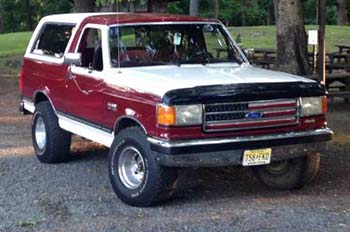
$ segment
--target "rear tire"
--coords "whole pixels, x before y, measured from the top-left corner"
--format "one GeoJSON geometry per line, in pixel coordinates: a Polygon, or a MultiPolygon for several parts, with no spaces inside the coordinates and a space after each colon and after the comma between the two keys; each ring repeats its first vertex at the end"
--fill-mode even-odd
{"type": "Polygon", "coordinates": [[[146,207],[158,204],[169,199],[175,191],[177,174],[176,169],[160,166],[156,161],[152,153],[146,136],[140,128],[136,127],[131,127],[123,130],[117,134],[109,153],[109,173],[112,186],[116,194],[123,202],[132,206],[142,207],[146,207]]]}
{"type": "Polygon", "coordinates": [[[314,154],[303,157],[286,160],[272,162],[270,165],[257,166],[253,168],[259,179],[265,184],[270,187],[282,190],[288,190],[300,188],[309,183],[315,178],[319,170],[320,162],[320,154],[314,154]]]}
{"type": "Polygon", "coordinates": [[[70,156],[71,134],[68,132],[61,129],[58,124],[58,119],[56,115],[49,102],[45,101],[37,104],[35,110],[32,122],[32,139],[34,148],[36,155],[40,162],[47,163],[55,163],[64,162],[69,160],[70,156]]]}

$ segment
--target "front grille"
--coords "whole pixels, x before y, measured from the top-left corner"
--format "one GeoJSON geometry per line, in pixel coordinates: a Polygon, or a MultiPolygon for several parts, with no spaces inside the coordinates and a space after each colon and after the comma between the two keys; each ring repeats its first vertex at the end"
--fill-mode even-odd
{"type": "Polygon", "coordinates": [[[281,99],[279,100],[251,101],[249,102],[225,103],[211,104],[204,105],[204,131],[207,132],[234,131],[265,128],[287,126],[295,125],[299,123],[299,101],[296,99],[281,99]]]}

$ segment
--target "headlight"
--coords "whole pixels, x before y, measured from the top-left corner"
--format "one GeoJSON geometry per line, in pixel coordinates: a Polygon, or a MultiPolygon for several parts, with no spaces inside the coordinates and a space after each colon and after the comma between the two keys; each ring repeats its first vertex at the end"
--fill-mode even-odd
{"type": "Polygon", "coordinates": [[[309,116],[325,114],[327,111],[327,98],[325,97],[304,97],[306,98],[301,98],[301,116],[309,116]]]}
{"type": "Polygon", "coordinates": [[[189,105],[187,106],[177,106],[175,107],[176,111],[176,125],[198,125],[202,124],[202,106],[200,105],[189,105]]]}
{"type": "Polygon", "coordinates": [[[202,123],[202,105],[195,105],[167,106],[159,104],[158,107],[157,112],[158,124],[169,126],[182,126],[201,125],[202,123]]]}

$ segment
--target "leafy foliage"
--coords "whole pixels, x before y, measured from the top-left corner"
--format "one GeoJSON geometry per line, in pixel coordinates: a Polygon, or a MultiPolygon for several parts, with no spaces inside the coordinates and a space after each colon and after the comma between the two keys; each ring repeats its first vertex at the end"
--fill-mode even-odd
{"type": "MultiPolygon", "coordinates": [[[[56,13],[62,13],[73,12],[74,0],[62,0],[58,1],[46,0],[0,0],[0,15],[3,21],[3,32],[27,31],[32,29],[43,16],[56,13]]],[[[219,12],[219,17],[222,21],[234,26],[251,25],[266,25],[274,23],[273,4],[273,0],[219,0],[220,7],[219,12]]],[[[316,24],[316,8],[318,0],[302,0],[304,5],[305,19],[305,24],[316,24]]],[[[181,0],[169,3],[168,9],[169,13],[184,14],[189,14],[189,0],[181,0]]],[[[336,24],[337,13],[336,0],[327,0],[327,24],[336,24]]],[[[200,0],[200,15],[204,17],[214,17],[213,0],[200,0]]],[[[96,6],[101,6],[110,4],[134,2],[136,4],[145,4],[148,0],[96,0],[96,6]]],[[[347,0],[349,16],[350,19],[350,0],[347,0]]]]}
{"type": "MultiPolygon", "coordinates": [[[[255,25],[267,25],[274,22],[273,5],[273,0],[219,0],[220,8],[219,18],[224,22],[228,22],[232,25],[237,26],[248,25],[246,26],[255,25]]],[[[306,24],[317,24],[316,14],[317,4],[318,0],[303,0],[305,21],[306,24]]],[[[174,13],[189,14],[189,0],[180,0],[180,1],[169,3],[169,12],[174,13]]],[[[337,11],[336,6],[336,0],[327,0],[327,24],[336,24],[337,11]]],[[[201,6],[200,11],[201,16],[208,17],[214,16],[212,10],[213,8],[211,0],[201,0],[200,2],[201,6]]],[[[347,0],[348,10],[350,17],[350,0],[347,0]]]]}
{"type": "Polygon", "coordinates": [[[135,4],[140,3],[140,4],[144,4],[148,1],[146,0],[96,0],[96,5],[99,6],[103,5],[114,4],[118,2],[120,3],[121,2],[134,2],[135,4]]]}
{"type": "Polygon", "coordinates": [[[3,19],[3,27],[4,32],[8,32],[23,31],[33,30],[33,28],[43,16],[51,14],[60,13],[64,13],[71,12],[73,8],[73,4],[71,0],[62,0],[58,1],[44,0],[0,0],[0,13],[3,19]]]}

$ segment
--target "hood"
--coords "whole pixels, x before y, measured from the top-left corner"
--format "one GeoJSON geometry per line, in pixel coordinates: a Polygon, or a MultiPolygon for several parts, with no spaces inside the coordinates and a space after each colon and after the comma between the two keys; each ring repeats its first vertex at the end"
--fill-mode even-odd
{"type": "Polygon", "coordinates": [[[267,70],[250,66],[251,65],[222,64],[211,64],[207,65],[182,65],[181,67],[175,66],[164,66],[142,67],[121,69],[123,70],[119,77],[114,79],[119,86],[123,86],[134,89],[139,92],[150,93],[162,97],[168,92],[172,90],[215,85],[242,84],[267,83],[300,82],[313,82],[313,81],[305,78],[285,73],[267,70]]]}

